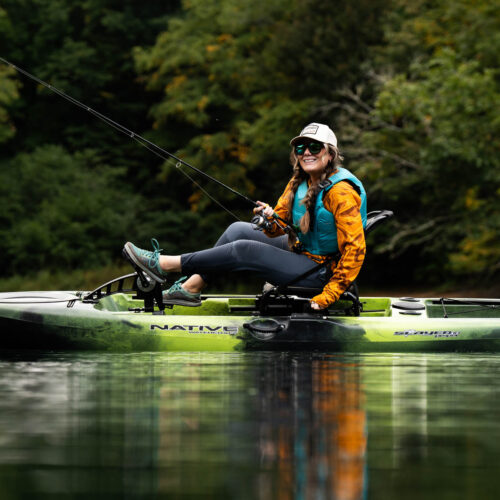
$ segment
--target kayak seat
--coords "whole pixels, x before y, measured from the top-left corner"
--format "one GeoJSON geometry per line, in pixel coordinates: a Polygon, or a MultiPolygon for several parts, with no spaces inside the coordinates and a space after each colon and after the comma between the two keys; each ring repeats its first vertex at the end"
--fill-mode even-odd
{"type": "Polygon", "coordinates": [[[372,211],[367,214],[367,223],[364,229],[365,236],[372,232],[375,228],[379,226],[390,218],[394,215],[392,211],[388,210],[378,210],[376,211],[372,211]]]}

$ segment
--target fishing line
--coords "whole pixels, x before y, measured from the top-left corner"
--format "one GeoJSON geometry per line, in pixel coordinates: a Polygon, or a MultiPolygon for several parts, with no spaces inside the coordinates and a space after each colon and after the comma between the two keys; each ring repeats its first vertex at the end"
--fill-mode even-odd
{"type": "MultiPolygon", "coordinates": [[[[175,161],[172,157],[162,154],[151,147],[150,147],[148,143],[144,143],[140,141],[138,136],[134,135],[133,137],[129,136],[133,139],[148,150],[157,156],[161,158],[167,162],[174,165],[178,171],[182,173],[186,177],[199,189],[209,198],[217,205],[228,213],[237,220],[240,221],[242,220],[237,216],[214,197],[205,189],[191,176],[181,168],[184,162],[180,161],[175,161]]],[[[120,131],[122,130],[116,128],[113,124],[109,124],[114,128],[120,131]]]]}
{"type": "Polygon", "coordinates": [[[25,70],[15,65],[4,58],[0,57],[0,61],[16,70],[18,72],[47,88],[74,105],[88,112],[111,127],[139,143],[139,144],[166,161],[174,162],[178,170],[188,177],[193,182],[212,200],[238,220],[239,218],[211,196],[184,171],[177,166],[179,164],[183,165],[191,169],[227,190],[243,199],[254,207],[260,206],[256,202],[210,175],[169,152],[152,142],[99,112],[70,96],[62,91],[25,70]]]}
{"type": "MultiPolygon", "coordinates": [[[[221,208],[234,217],[237,221],[241,221],[241,219],[211,195],[195,180],[186,172],[182,170],[182,166],[180,163],[176,163],[174,166],[194,184],[208,197],[221,208]]],[[[172,161],[171,159],[166,161],[172,161]]]]}

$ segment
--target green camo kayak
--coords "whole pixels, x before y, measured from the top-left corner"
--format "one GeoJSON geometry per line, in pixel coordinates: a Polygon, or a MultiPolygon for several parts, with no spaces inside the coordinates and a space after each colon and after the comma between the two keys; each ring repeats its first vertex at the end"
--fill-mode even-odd
{"type": "Polygon", "coordinates": [[[308,311],[305,306],[307,299],[294,295],[271,297],[263,307],[262,296],[204,296],[200,307],[173,306],[160,311],[152,299],[151,290],[141,293],[135,286],[128,290],[123,283],[136,277],[132,274],[105,285],[93,292],[20,292],[0,294],[0,348],[31,349],[81,349],[115,351],[233,351],[252,349],[312,350],[362,352],[457,351],[500,351],[500,299],[433,299],[368,297],[359,299],[359,309],[355,310],[348,301],[341,300],[328,310],[320,313],[308,311]]]}

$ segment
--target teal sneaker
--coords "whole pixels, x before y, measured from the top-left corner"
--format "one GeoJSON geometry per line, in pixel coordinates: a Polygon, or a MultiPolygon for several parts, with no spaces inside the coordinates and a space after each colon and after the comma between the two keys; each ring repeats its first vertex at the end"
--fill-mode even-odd
{"type": "Polygon", "coordinates": [[[164,304],[173,305],[180,305],[192,307],[201,306],[201,293],[191,293],[187,291],[182,287],[182,283],[187,280],[187,277],[182,277],[171,286],[170,289],[163,291],[162,296],[164,304]]]}
{"type": "Polygon", "coordinates": [[[154,250],[150,251],[144,250],[139,248],[130,242],[126,243],[123,250],[127,257],[132,263],[143,271],[154,280],[160,283],[164,283],[167,273],[162,270],[159,263],[160,250],[158,241],[152,237],[151,242],[154,250]]]}

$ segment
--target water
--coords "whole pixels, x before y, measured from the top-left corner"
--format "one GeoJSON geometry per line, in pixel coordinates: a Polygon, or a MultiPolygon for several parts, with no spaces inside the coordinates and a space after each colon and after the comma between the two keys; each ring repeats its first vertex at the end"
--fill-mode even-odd
{"type": "Polygon", "coordinates": [[[0,353],[0,499],[45,498],[143,498],[328,499],[353,500],[369,498],[400,499],[498,499],[500,451],[500,355],[457,354],[437,355],[331,355],[316,353],[278,353],[212,354],[146,353],[136,354],[70,353],[0,353]]]}

